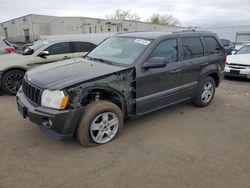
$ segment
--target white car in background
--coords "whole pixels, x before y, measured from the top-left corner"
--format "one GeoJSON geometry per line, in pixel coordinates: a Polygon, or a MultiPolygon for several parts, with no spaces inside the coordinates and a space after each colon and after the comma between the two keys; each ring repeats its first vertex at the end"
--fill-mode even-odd
{"type": "Polygon", "coordinates": [[[244,77],[250,79],[250,43],[248,43],[242,47],[233,55],[231,55],[227,56],[227,62],[225,68],[225,76],[244,77]]]}

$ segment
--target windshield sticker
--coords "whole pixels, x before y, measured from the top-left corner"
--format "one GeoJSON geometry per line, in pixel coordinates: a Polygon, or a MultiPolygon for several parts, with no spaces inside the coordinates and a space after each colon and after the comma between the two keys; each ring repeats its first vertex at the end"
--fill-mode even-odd
{"type": "Polygon", "coordinates": [[[142,39],[137,39],[133,42],[137,43],[141,43],[140,44],[146,45],[150,44],[150,41],[142,39]]]}
{"type": "Polygon", "coordinates": [[[49,42],[47,41],[42,42],[45,44],[49,44],[49,42]]]}

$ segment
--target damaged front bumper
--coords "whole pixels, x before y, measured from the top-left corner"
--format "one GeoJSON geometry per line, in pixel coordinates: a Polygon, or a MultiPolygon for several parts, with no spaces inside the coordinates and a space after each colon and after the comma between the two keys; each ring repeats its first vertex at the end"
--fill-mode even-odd
{"type": "Polygon", "coordinates": [[[24,118],[28,117],[31,121],[37,124],[46,134],[54,139],[58,140],[62,140],[73,136],[83,112],[83,109],[81,108],[76,109],[58,110],[51,109],[40,106],[36,106],[29,101],[25,96],[23,92],[22,87],[18,92],[16,97],[18,110],[23,117],[24,118]]]}

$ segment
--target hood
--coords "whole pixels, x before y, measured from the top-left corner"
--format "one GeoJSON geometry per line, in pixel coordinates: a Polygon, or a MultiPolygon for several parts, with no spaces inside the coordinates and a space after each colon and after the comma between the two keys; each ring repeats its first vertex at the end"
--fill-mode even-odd
{"type": "Polygon", "coordinates": [[[32,59],[33,61],[32,55],[27,55],[27,56],[15,53],[12,53],[8,54],[0,55],[0,70],[3,70],[8,67],[9,68],[13,66],[14,67],[23,66],[28,63],[32,62],[32,59]]]}
{"type": "Polygon", "coordinates": [[[40,66],[32,69],[28,71],[26,75],[26,79],[37,86],[44,89],[46,88],[52,90],[56,90],[54,89],[60,90],[75,84],[98,78],[104,76],[123,70],[128,69],[127,67],[123,67],[111,65],[99,62],[87,60],[82,58],[75,59],[62,61],[61,61],[40,66]]]}
{"type": "Polygon", "coordinates": [[[231,55],[227,56],[227,63],[241,64],[246,65],[250,65],[250,60],[249,62],[250,58],[250,54],[238,54],[240,55],[234,54],[236,55],[231,55]]]}

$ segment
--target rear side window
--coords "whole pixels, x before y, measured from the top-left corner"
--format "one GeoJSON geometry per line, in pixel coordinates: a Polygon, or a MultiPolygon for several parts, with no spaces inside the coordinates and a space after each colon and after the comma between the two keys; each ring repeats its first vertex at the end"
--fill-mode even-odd
{"type": "Polygon", "coordinates": [[[208,51],[209,54],[213,54],[222,52],[222,50],[219,44],[215,38],[213,37],[204,37],[204,41],[205,40],[207,45],[208,51]]]}
{"type": "Polygon", "coordinates": [[[168,39],[162,42],[157,46],[156,47],[153,51],[149,57],[149,58],[156,57],[163,57],[165,58],[167,63],[170,63],[178,61],[178,52],[177,39],[168,39]]]}
{"type": "Polygon", "coordinates": [[[194,58],[201,57],[204,55],[204,51],[203,46],[199,37],[185,37],[180,40],[182,40],[183,56],[183,60],[186,60],[194,58]]]}
{"type": "Polygon", "coordinates": [[[49,51],[50,55],[54,55],[63,54],[72,53],[72,50],[71,50],[69,42],[64,42],[60,43],[57,43],[50,46],[43,51],[49,51]]]}
{"type": "Polygon", "coordinates": [[[93,50],[96,46],[97,45],[87,42],[74,42],[74,52],[89,52],[93,50]]]}

